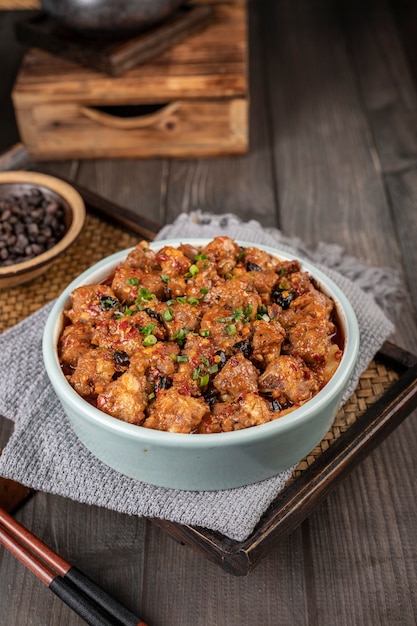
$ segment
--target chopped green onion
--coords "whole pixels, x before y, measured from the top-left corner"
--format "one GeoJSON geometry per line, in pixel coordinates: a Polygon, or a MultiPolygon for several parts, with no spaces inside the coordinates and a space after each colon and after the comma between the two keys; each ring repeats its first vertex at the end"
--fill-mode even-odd
{"type": "Polygon", "coordinates": [[[168,307],[171,306],[175,303],[175,300],[174,299],[170,299],[166,301],[166,304],[168,307]]]}
{"type": "Polygon", "coordinates": [[[190,331],[186,328],[182,328],[174,334],[173,338],[181,342],[185,339],[186,335],[189,334],[190,331]]]}
{"type": "Polygon", "coordinates": [[[201,357],[200,360],[207,368],[210,364],[210,363],[208,359],[204,357],[201,357]]]}
{"type": "Polygon", "coordinates": [[[163,313],[162,315],[163,319],[167,322],[172,321],[174,316],[173,315],[172,310],[169,308],[167,308],[163,313]]]}
{"type": "Polygon", "coordinates": [[[257,311],[258,314],[262,316],[263,314],[267,313],[267,307],[264,305],[259,305],[257,311]]]}
{"type": "Polygon", "coordinates": [[[189,299],[188,297],[188,303],[191,305],[197,305],[199,304],[199,300],[198,299],[194,297],[190,297],[189,299]]]}
{"type": "Polygon", "coordinates": [[[234,321],[239,321],[242,317],[243,319],[244,315],[243,308],[237,308],[233,313],[231,317],[234,321]]]}
{"type": "Polygon", "coordinates": [[[203,286],[203,287],[200,288],[200,294],[201,292],[204,296],[205,295],[207,294],[209,290],[208,287],[203,286]]]}
{"type": "Polygon", "coordinates": [[[124,315],[129,316],[133,315],[133,313],[134,313],[132,309],[131,309],[127,306],[126,306],[124,311],[124,315]]]}
{"type": "Polygon", "coordinates": [[[203,260],[207,260],[208,258],[209,257],[205,254],[203,253],[201,254],[197,254],[194,258],[195,261],[203,260]]]}
{"type": "Polygon", "coordinates": [[[148,394],[148,399],[149,401],[155,398],[155,394],[154,392],[150,392],[152,393],[148,394]]]}
{"type": "Polygon", "coordinates": [[[150,325],[140,327],[140,332],[146,336],[152,335],[154,328],[155,330],[156,324],[152,323],[148,324],[150,325]]]}
{"type": "Polygon", "coordinates": [[[244,248],[241,248],[241,250],[238,255],[237,258],[238,263],[240,261],[245,257],[246,251],[244,248]]]}
{"type": "Polygon", "coordinates": [[[211,332],[207,329],[204,329],[200,330],[200,336],[205,337],[209,337],[210,333],[211,332]]]}
{"type": "Polygon", "coordinates": [[[209,374],[204,374],[206,375],[201,376],[199,380],[199,386],[204,386],[208,385],[209,381],[209,374]]]}
{"type": "Polygon", "coordinates": [[[189,358],[189,357],[184,355],[180,355],[178,356],[177,357],[177,362],[188,362],[189,358]]]}
{"type": "Polygon", "coordinates": [[[228,326],[227,324],[225,328],[227,335],[231,336],[236,334],[236,326],[233,324],[229,324],[228,326]]]}
{"type": "Polygon", "coordinates": [[[185,296],[180,296],[182,297],[177,297],[176,299],[178,303],[184,303],[184,305],[187,301],[187,297],[185,296]]]}
{"type": "Polygon", "coordinates": [[[212,374],[218,372],[218,364],[211,365],[208,369],[209,374],[212,374]]]}
{"type": "Polygon", "coordinates": [[[142,287],[139,289],[138,296],[138,301],[142,300],[149,301],[157,297],[146,288],[142,287]]]}
{"type": "Polygon", "coordinates": [[[126,284],[128,284],[136,286],[139,284],[139,278],[137,277],[132,277],[126,280],[126,284]]]}
{"type": "Polygon", "coordinates": [[[157,338],[152,334],[147,335],[145,338],[142,342],[143,345],[147,347],[155,345],[157,342],[157,338]]]}
{"type": "Polygon", "coordinates": [[[199,376],[200,372],[200,367],[196,367],[193,372],[192,377],[193,380],[197,380],[199,376]]]}
{"type": "Polygon", "coordinates": [[[266,322],[270,322],[270,318],[268,314],[264,314],[260,317],[266,322]]]}
{"type": "Polygon", "coordinates": [[[194,276],[199,273],[199,269],[196,265],[192,264],[189,268],[189,274],[192,276],[194,276]]]}
{"type": "Polygon", "coordinates": [[[170,282],[171,278],[168,275],[162,274],[161,273],[160,277],[162,281],[166,283],[170,282]]]}
{"type": "Polygon", "coordinates": [[[234,318],[233,316],[230,316],[222,318],[217,318],[216,321],[219,322],[223,323],[228,322],[233,320],[234,318]]]}

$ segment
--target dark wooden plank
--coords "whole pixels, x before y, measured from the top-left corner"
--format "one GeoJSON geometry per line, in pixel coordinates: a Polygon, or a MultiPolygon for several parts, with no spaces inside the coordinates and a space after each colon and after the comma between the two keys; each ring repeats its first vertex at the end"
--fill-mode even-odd
{"type": "MultiPolygon", "coordinates": [[[[403,259],[380,166],[380,162],[361,88],[367,87],[370,102],[373,85],[362,85],[356,72],[359,65],[366,65],[374,51],[363,45],[360,56],[353,62],[340,3],[322,2],[277,2],[264,17],[275,24],[266,33],[270,61],[269,68],[273,120],[275,157],[282,229],[287,233],[300,236],[312,246],[322,240],[341,244],[348,252],[373,264],[391,266],[401,271],[403,259]]],[[[306,608],[309,623],[320,624],[407,623],[415,610],[415,597],[409,586],[407,572],[415,581],[415,570],[403,553],[403,547],[413,542],[416,507],[412,504],[407,523],[400,519],[401,513],[395,509],[387,482],[391,467],[399,464],[396,450],[390,446],[392,434],[386,441],[384,459],[378,449],[344,481],[302,527],[305,550],[307,581],[314,580],[311,587],[306,584],[306,608]],[[391,540],[390,527],[401,527],[405,536],[391,540]],[[357,489],[357,478],[370,487],[366,495],[357,489]],[[376,526],[371,523],[377,514],[386,521],[376,526]],[[384,603],[380,603],[380,588],[387,595],[384,603]],[[399,579],[404,581],[402,592],[397,596],[399,579]],[[398,559],[398,567],[394,570],[389,564],[398,559]],[[368,471],[375,463],[376,471],[368,471]],[[331,502],[331,517],[327,513],[331,502]]],[[[416,340],[415,311],[407,301],[396,335],[403,345],[414,346],[416,340]]],[[[415,488],[408,479],[409,464],[400,464],[395,485],[399,500],[413,502],[415,488]]],[[[403,448],[413,454],[407,440],[408,419],[395,433],[403,448]]],[[[376,60],[385,69],[386,60],[381,49],[376,60]]],[[[389,14],[384,14],[385,28],[389,31],[389,14]]],[[[365,30],[364,43],[373,40],[365,30]]]]}
{"type": "Polygon", "coordinates": [[[386,179],[395,218],[396,230],[402,250],[405,262],[405,267],[407,290],[412,300],[415,309],[417,312],[417,278],[415,270],[417,266],[417,252],[416,248],[417,234],[417,169],[411,169],[411,170],[390,175],[386,179]]]}
{"type": "Polygon", "coordinates": [[[169,175],[167,179],[167,206],[166,221],[170,222],[180,213],[201,209],[215,213],[233,212],[246,220],[253,218],[259,220],[266,226],[277,226],[277,220],[270,147],[270,139],[269,112],[266,106],[265,92],[266,85],[263,79],[263,69],[265,61],[260,44],[263,36],[256,2],[250,2],[248,9],[250,98],[250,145],[249,154],[241,157],[173,161],[169,161],[169,175]]]}
{"type": "MultiPolygon", "coordinates": [[[[19,521],[66,558],[75,564],[107,591],[126,606],[136,611],[142,610],[141,615],[145,618],[140,601],[140,587],[143,581],[143,570],[144,554],[140,547],[145,541],[146,521],[95,507],[90,507],[55,496],[38,493],[16,515],[19,521]],[[117,545],[117,559],[111,549],[112,545],[117,545]],[[63,522],[71,520],[70,526],[63,522]]],[[[2,623],[28,625],[34,619],[37,624],[66,625],[80,625],[85,623],[57,598],[18,562],[7,553],[1,556],[9,572],[10,578],[8,585],[0,585],[0,602],[2,623]],[[25,604],[19,600],[23,597],[30,597],[31,601],[25,604]]]]}
{"type": "Polygon", "coordinates": [[[342,16],[346,31],[349,49],[358,78],[364,106],[370,123],[377,150],[377,157],[384,172],[392,172],[417,165],[417,135],[409,130],[417,125],[417,89],[407,57],[407,50],[403,46],[401,36],[392,15],[389,0],[376,0],[365,2],[355,1],[342,3],[342,16]]]}
{"type": "Polygon", "coordinates": [[[165,219],[165,183],[167,167],[166,162],[161,160],[151,160],[137,161],[131,160],[117,161],[108,159],[100,162],[92,161],[81,161],[76,178],[76,182],[109,200],[151,220],[163,224],[165,219]]]}
{"type": "Polygon", "coordinates": [[[416,0],[390,0],[390,7],[400,33],[403,45],[404,52],[408,60],[410,70],[417,84],[417,4],[416,0]]]}
{"type": "Polygon", "coordinates": [[[220,626],[249,626],[254,623],[269,626],[275,626],[279,624],[305,624],[303,565],[301,534],[297,531],[279,545],[274,553],[269,555],[250,576],[241,578],[230,576],[196,554],[188,547],[175,542],[154,526],[150,531],[148,548],[150,553],[165,556],[164,567],[153,577],[149,571],[144,588],[144,604],[151,624],[177,624],[195,626],[205,626],[210,623],[220,626]]]}

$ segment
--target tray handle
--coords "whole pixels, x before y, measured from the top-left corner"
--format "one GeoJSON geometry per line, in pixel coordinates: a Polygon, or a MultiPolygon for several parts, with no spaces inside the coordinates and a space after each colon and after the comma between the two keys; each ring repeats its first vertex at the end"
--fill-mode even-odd
{"type": "Polygon", "coordinates": [[[174,101],[154,112],[146,115],[141,115],[133,117],[119,117],[94,108],[86,107],[80,107],[80,113],[91,120],[103,126],[123,130],[149,128],[157,126],[166,125],[174,113],[178,110],[181,103],[174,101]]]}

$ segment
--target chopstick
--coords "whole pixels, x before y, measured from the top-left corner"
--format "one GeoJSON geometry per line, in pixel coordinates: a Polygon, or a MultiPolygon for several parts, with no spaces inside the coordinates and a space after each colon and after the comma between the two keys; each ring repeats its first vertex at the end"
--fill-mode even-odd
{"type": "Polygon", "coordinates": [[[147,626],[144,622],[101,588],[80,570],[68,562],[18,522],[4,510],[0,508],[0,543],[12,554],[18,559],[62,600],[91,626],[147,626]]]}

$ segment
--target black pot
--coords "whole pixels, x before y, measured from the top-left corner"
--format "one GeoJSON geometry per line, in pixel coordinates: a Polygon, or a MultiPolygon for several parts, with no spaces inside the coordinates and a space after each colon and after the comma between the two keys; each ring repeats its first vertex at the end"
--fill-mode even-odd
{"type": "Polygon", "coordinates": [[[67,27],[81,31],[98,35],[106,35],[145,30],[168,18],[180,5],[184,4],[184,0],[40,0],[43,11],[58,22],[67,27]]]}

